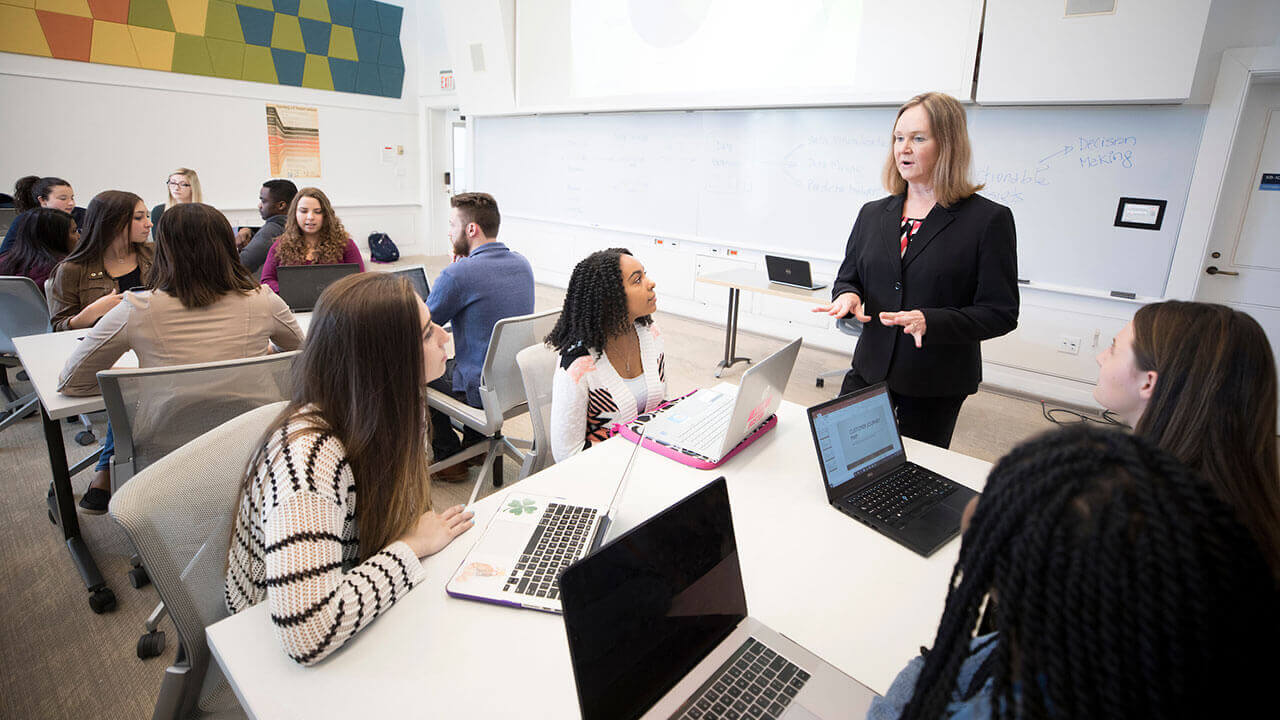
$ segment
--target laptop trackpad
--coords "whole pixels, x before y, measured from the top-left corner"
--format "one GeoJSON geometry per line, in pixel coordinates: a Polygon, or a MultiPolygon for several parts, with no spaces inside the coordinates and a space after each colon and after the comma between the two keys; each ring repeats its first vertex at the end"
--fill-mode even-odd
{"type": "Polygon", "coordinates": [[[920,516],[911,521],[906,530],[921,544],[927,547],[931,547],[957,532],[959,528],[960,512],[944,502],[935,506],[920,516]]]}
{"type": "Polygon", "coordinates": [[[813,713],[803,706],[797,703],[792,703],[779,717],[788,720],[821,720],[819,716],[813,713]]]}

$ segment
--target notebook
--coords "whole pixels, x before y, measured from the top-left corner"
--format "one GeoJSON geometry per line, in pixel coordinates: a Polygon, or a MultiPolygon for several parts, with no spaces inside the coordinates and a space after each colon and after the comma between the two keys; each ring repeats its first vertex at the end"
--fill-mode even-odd
{"type": "Polygon", "coordinates": [[[600,546],[625,492],[625,487],[639,449],[639,443],[631,450],[609,507],[573,503],[562,498],[527,494],[513,490],[504,497],[501,505],[446,587],[450,596],[550,612],[560,612],[559,574],[566,567],[600,546]]]}
{"type": "Polygon", "coordinates": [[[359,265],[352,263],[321,265],[296,265],[278,266],[277,271],[277,280],[280,290],[279,294],[293,312],[308,312],[313,310],[322,292],[331,284],[341,278],[359,272],[359,265]]]}
{"type": "Polygon", "coordinates": [[[832,506],[922,556],[928,556],[959,534],[960,518],[965,506],[978,493],[945,477],[907,461],[886,383],[880,383],[807,409],[808,415],[829,501],[832,506]]]}
{"type": "Polygon", "coordinates": [[[863,718],[876,694],[809,651],[748,615],[726,482],[722,476],[566,569],[561,578],[564,623],[583,720],[646,718],[792,718],[863,718]]]}
{"type": "Polygon", "coordinates": [[[797,338],[745,372],[737,390],[700,389],[663,408],[638,416],[635,422],[618,424],[615,428],[624,437],[635,442],[640,427],[644,428],[646,446],[677,461],[704,469],[716,467],[777,424],[775,415],[795,363],[802,340],[797,338]]]}
{"type": "Polygon", "coordinates": [[[826,284],[815,284],[812,280],[809,261],[769,255],[765,255],[767,275],[771,282],[812,290],[822,289],[826,284]]]}

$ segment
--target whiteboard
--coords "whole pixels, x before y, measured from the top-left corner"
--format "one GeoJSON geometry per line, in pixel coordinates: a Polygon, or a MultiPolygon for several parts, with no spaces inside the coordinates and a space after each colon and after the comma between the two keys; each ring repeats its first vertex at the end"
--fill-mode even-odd
{"type": "MultiPolygon", "coordinates": [[[[894,108],[848,108],[488,117],[475,118],[475,187],[495,194],[504,214],[676,237],[830,261],[841,259],[856,213],[864,203],[886,195],[878,180],[888,152],[894,108]]],[[[1013,209],[1018,234],[1019,277],[1038,284],[1157,297],[1163,295],[1204,119],[1204,107],[1085,107],[1081,108],[969,108],[970,132],[974,147],[974,178],[987,185],[982,194],[1013,209]],[[1156,198],[1169,202],[1160,231],[1113,227],[1119,197],[1156,198]]]]}

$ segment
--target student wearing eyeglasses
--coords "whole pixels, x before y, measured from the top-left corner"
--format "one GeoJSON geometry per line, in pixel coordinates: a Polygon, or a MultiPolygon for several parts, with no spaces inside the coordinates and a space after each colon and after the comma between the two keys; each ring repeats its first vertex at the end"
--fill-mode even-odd
{"type": "Polygon", "coordinates": [[[179,167],[170,174],[166,182],[167,203],[157,205],[151,209],[152,239],[154,239],[160,216],[169,208],[179,204],[195,202],[203,202],[199,178],[195,170],[183,167],[179,167]]]}

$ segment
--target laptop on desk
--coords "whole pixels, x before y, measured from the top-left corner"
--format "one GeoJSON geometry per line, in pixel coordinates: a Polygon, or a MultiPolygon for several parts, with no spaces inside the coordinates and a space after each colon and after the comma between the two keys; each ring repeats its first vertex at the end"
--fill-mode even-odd
{"type": "Polygon", "coordinates": [[[809,651],[749,616],[725,478],[720,477],[565,570],[561,578],[564,622],[583,720],[647,718],[775,718],[802,719],[863,717],[876,694],[809,651]]]}
{"type": "Polygon", "coordinates": [[[293,312],[309,312],[313,310],[321,294],[329,285],[346,276],[359,272],[359,265],[352,263],[322,265],[287,265],[277,267],[277,280],[280,290],[279,294],[293,312]]]}
{"type": "Polygon", "coordinates": [[[812,279],[810,268],[808,261],[777,256],[767,255],[765,257],[768,279],[772,282],[809,290],[815,290],[823,288],[826,284],[815,284],[812,279]]]}
{"type": "Polygon", "coordinates": [[[598,548],[603,541],[621,500],[640,445],[636,443],[629,453],[628,460],[609,506],[575,504],[559,498],[526,494],[513,490],[504,497],[501,505],[446,587],[450,596],[556,613],[561,611],[559,575],[564,568],[598,548]]]}
{"type": "Polygon", "coordinates": [[[680,459],[680,455],[703,459],[708,466],[719,464],[739,445],[774,415],[779,406],[802,343],[802,338],[797,338],[746,371],[737,390],[700,389],[677,402],[650,415],[644,423],[645,432],[649,440],[672,450],[668,455],[680,459]]]}
{"type": "Polygon", "coordinates": [[[880,383],[807,409],[808,415],[829,501],[832,506],[920,555],[927,557],[958,534],[963,509],[976,492],[907,460],[886,384],[880,383]]]}

